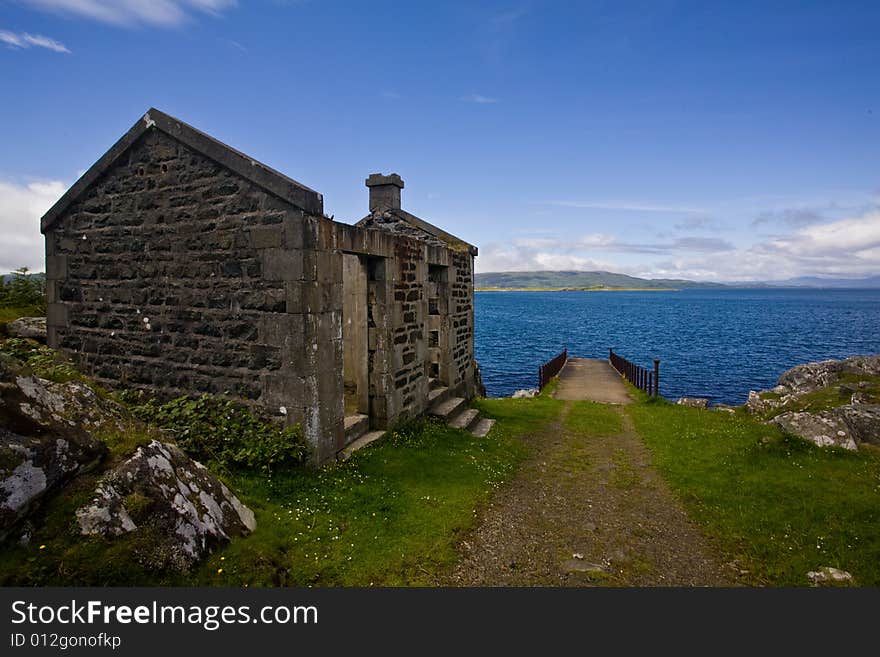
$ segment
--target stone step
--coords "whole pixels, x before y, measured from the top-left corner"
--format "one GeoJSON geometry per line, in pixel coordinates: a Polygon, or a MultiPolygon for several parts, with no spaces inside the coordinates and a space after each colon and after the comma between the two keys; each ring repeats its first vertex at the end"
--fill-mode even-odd
{"type": "Polygon", "coordinates": [[[496,421],[494,419],[482,418],[471,431],[472,435],[478,438],[486,437],[496,421]]]}
{"type": "Polygon", "coordinates": [[[474,426],[480,418],[480,414],[477,409],[467,408],[460,413],[448,422],[448,426],[458,429],[469,430],[474,426]]]}
{"type": "Polygon", "coordinates": [[[345,442],[347,444],[358,438],[369,430],[369,417],[364,414],[356,414],[344,417],[344,424],[345,442]]]}
{"type": "Polygon", "coordinates": [[[448,387],[437,387],[429,390],[427,398],[429,407],[443,402],[447,400],[449,396],[448,387]]]}
{"type": "Polygon", "coordinates": [[[431,415],[439,418],[446,422],[451,418],[457,415],[467,403],[464,398],[457,397],[453,397],[432,406],[428,412],[431,415]]]}
{"type": "Polygon", "coordinates": [[[338,453],[337,458],[341,461],[345,461],[349,459],[353,453],[384,437],[386,433],[385,431],[371,431],[364,434],[350,444],[338,453]]]}

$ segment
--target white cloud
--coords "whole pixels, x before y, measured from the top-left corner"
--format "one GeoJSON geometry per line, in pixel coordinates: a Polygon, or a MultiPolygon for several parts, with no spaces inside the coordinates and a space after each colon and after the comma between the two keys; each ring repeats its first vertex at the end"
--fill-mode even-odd
{"type": "Polygon", "coordinates": [[[211,14],[217,14],[237,4],[237,0],[23,0],[28,4],[37,8],[67,15],[71,15],[116,25],[125,25],[146,24],[165,27],[178,25],[185,21],[193,11],[211,14]]]}
{"type": "Polygon", "coordinates": [[[498,99],[491,97],[486,96],[479,94],[472,94],[461,97],[462,101],[471,103],[480,104],[494,104],[498,102],[498,99]]]}
{"type": "Polygon", "coordinates": [[[70,54],[71,52],[65,45],[51,38],[40,35],[34,35],[27,33],[15,33],[4,30],[0,30],[0,42],[4,43],[11,47],[21,49],[26,49],[32,47],[38,47],[48,49],[60,53],[70,54]]]}
{"type": "Polygon", "coordinates": [[[44,241],[39,226],[39,220],[67,189],[68,185],[60,181],[34,182],[24,185],[17,184],[13,182],[0,180],[0,272],[12,271],[23,266],[35,271],[44,271],[44,241]]]}
{"type": "Polygon", "coordinates": [[[738,249],[720,237],[682,237],[666,243],[633,243],[618,241],[615,236],[597,233],[569,240],[545,236],[517,239],[508,244],[491,244],[481,250],[476,265],[479,272],[568,269],[579,270],[605,270],[652,278],[681,278],[716,281],[776,281],[803,276],[856,278],[880,275],[880,210],[875,209],[858,216],[804,227],[784,235],[777,235],[738,249]],[[622,261],[610,262],[595,259],[594,252],[622,253],[622,261]],[[633,256],[643,254],[638,263],[633,264],[633,256]]]}

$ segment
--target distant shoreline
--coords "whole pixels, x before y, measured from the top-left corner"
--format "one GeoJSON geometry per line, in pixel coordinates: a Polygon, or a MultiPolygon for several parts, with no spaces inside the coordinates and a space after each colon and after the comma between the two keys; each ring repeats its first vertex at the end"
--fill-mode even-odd
{"type": "Polygon", "coordinates": [[[658,292],[677,292],[681,289],[673,288],[606,287],[495,287],[484,287],[478,286],[474,288],[475,292],[580,292],[658,292]]]}

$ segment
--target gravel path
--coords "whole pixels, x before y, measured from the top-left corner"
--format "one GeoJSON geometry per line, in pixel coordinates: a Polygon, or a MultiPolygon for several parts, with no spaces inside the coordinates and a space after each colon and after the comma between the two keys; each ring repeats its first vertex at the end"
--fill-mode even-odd
{"type": "Polygon", "coordinates": [[[627,586],[716,586],[733,584],[733,571],[721,565],[704,538],[687,516],[661,477],[650,464],[650,454],[635,431],[622,406],[617,409],[623,420],[623,433],[600,438],[579,436],[564,429],[564,419],[574,402],[568,402],[558,422],[542,434],[530,437],[534,451],[511,482],[501,488],[487,507],[482,510],[476,527],[460,544],[462,559],[436,583],[460,586],[573,586],[596,585],[627,586]]]}

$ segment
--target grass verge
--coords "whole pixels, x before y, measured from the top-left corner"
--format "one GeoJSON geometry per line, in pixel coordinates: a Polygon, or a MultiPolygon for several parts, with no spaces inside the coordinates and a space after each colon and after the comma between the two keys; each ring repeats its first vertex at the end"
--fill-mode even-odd
{"type": "Polygon", "coordinates": [[[880,451],[867,447],[854,454],[837,449],[817,448],[803,440],[787,436],[743,414],[730,414],[655,403],[639,403],[627,408],[637,429],[653,453],[655,465],[678,494],[692,518],[701,524],[722,550],[736,559],[751,584],[793,586],[808,584],[806,573],[825,565],[851,571],[859,585],[880,586],[880,451]]]}
{"type": "MultiPolygon", "coordinates": [[[[232,541],[186,575],[157,571],[137,559],[138,541],[150,541],[149,535],[108,540],[78,536],[73,521],[75,509],[89,499],[98,475],[82,475],[34,516],[32,538],[28,546],[7,543],[0,552],[0,585],[64,585],[371,586],[425,585],[433,583],[435,574],[457,558],[456,543],[473,524],[477,509],[528,452],[521,437],[557,414],[559,402],[545,398],[527,400],[536,412],[517,412],[517,418],[494,430],[488,439],[475,439],[470,434],[427,419],[404,425],[342,464],[314,470],[293,466],[270,473],[229,471],[223,479],[256,514],[258,528],[250,536],[232,541]]],[[[503,400],[479,400],[487,414],[507,414],[503,400]]]]}

